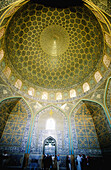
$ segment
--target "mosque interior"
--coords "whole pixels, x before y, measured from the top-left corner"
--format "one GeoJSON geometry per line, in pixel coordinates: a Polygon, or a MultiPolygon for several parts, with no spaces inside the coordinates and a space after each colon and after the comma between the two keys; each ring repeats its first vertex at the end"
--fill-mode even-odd
{"type": "Polygon", "coordinates": [[[66,155],[73,155],[75,159],[78,154],[84,154],[93,157],[104,157],[104,159],[111,158],[111,0],[65,0],[67,1],[59,0],[1,0],[0,3],[0,155],[5,151],[11,156],[7,164],[8,168],[13,168],[20,169],[23,165],[24,159],[28,159],[27,167],[29,166],[30,160],[34,158],[40,160],[43,154],[60,155],[61,160],[60,169],[65,169],[66,155]]]}

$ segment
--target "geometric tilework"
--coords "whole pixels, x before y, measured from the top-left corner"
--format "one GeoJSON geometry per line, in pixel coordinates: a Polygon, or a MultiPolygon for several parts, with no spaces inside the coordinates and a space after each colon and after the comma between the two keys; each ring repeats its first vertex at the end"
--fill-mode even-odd
{"type": "Polygon", "coordinates": [[[92,102],[85,102],[85,103],[87,107],[91,113],[94,123],[98,138],[99,142],[101,148],[106,148],[111,147],[111,131],[107,120],[103,109],[101,106],[92,102]]]}
{"type": "Polygon", "coordinates": [[[8,118],[10,113],[18,101],[17,97],[16,99],[13,98],[9,100],[8,99],[4,100],[0,103],[0,138],[1,136],[3,131],[8,118]]]}
{"type": "MultiPolygon", "coordinates": [[[[3,131],[6,123],[6,120],[3,119],[0,113],[0,138],[1,136],[3,131]]],[[[8,114],[6,112],[5,116],[8,117],[8,114]]]]}
{"type": "Polygon", "coordinates": [[[18,0],[5,0],[0,2],[0,7],[1,9],[8,6],[9,5],[14,2],[18,0]]]}
{"type": "Polygon", "coordinates": [[[60,153],[58,154],[62,155],[66,154],[65,155],[69,154],[69,147],[68,128],[68,124],[67,120],[65,116],[62,112],[62,111],[52,106],[49,107],[44,109],[45,110],[40,111],[38,115],[35,117],[34,126],[32,133],[32,138],[30,150],[30,153],[42,154],[43,152],[43,144],[44,140],[50,136],[56,140],[56,144],[57,148],[56,153],[60,153]],[[46,124],[47,120],[51,118],[52,117],[55,122],[55,129],[51,130],[50,129],[46,129],[46,124]],[[52,116],[48,113],[50,113],[51,110],[52,112],[52,116]]]}
{"type": "Polygon", "coordinates": [[[11,19],[7,28],[6,33],[4,44],[7,52],[3,60],[9,64],[13,71],[16,76],[16,72],[21,75],[21,80],[27,80],[28,86],[30,81],[34,85],[44,88],[52,89],[65,88],[70,87],[76,83],[80,82],[92,72],[98,62],[100,57],[103,52],[103,35],[98,21],[90,10],[84,5],[82,7],[72,6],[71,8],[63,9],[55,8],[31,2],[28,2],[23,6],[15,13],[11,19]],[[57,43],[56,47],[53,48],[53,42],[57,43]],[[63,52],[61,53],[57,51],[63,52]],[[10,59],[10,65],[9,61],[10,59]]]}
{"type": "Polygon", "coordinates": [[[106,97],[106,102],[108,103],[106,103],[108,111],[109,111],[110,117],[111,115],[111,79],[110,77],[107,89],[107,90],[106,94],[107,92],[106,97]]]}
{"type": "Polygon", "coordinates": [[[93,121],[92,117],[90,113],[85,104],[83,104],[80,108],[75,115],[75,125],[77,137],[78,144],[78,148],[99,148],[99,145],[97,137],[96,132],[93,121]]]}
{"type": "Polygon", "coordinates": [[[16,146],[20,145],[23,137],[26,124],[27,116],[26,111],[23,106],[22,106],[20,102],[18,102],[11,112],[5,125],[4,131],[2,135],[2,137],[0,141],[0,145],[10,145],[14,146],[12,145],[16,146]]]}
{"type": "MultiPolygon", "coordinates": [[[[12,96],[12,93],[8,86],[7,86],[0,84],[0,100],[1,100],[10,96],[12,96]]],[[[0,79],[0,81],[1,81],[1,80],[0,79]]]]}

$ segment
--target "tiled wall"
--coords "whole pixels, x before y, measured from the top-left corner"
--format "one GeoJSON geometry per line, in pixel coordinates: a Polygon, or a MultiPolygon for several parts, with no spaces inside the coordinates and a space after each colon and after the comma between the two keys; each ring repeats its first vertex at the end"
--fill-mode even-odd
{"type": "Polygon", "coordinates": [[[36,113],[31,115],[31,112],[28,105],[26,103],[22,98],[8,98],[2,101],[0,105],[0,119],[1,127],[0,152],[3,152],[4,149],[11,153],[16,153],[21,154],[26,152],[30,154],[30,159],[36,156],[40,160],[43,153],[43,148],[44,140],[50,136],[56,140],[57,147],[56,154],[60,154],[61,160],[61,167],[65,167],[66,161],[66,155],[73,153],[75,157],[78,154],[84,154],[94,156],[101,156],[101,149],[108,148],[110,149],[111,144],[110,140],[111,136],[110,130],[104,110],[99,104],[89,101],[81,101],[71,112],[71,117],[69,116],[70,114],[64,112],[60,109],[55,106],[48,106],[36,113]],[[53,119],[55,123],[55,129],[47,129],[46,125],[48,119],[53,119]]]}
{"type": "Polygon", "coordinates": [[[80,103],[77,107],[77,108],[73,110],[71,117],[71,121],[72,135],[72,140],[74,152],[75,155],[79,154],[94,155],[94,154],[97,155],[101,154],[100,148],[96,132],[94,124],[93,119],[90,112],[84,103],[80,103]]]}
{"type": "Polygon", "coordinates": [[[1,132],[0,147],[0,151],[2,152],[5,150],[12,153],[16,152],[19,153],[23,153],[25,152],[26,144],[28,139],[28,135],[29,131],[31,114],[29,113],[29,109],[24,101],[20,98],[9,98],[11,99],[7,99],[1,102],[0,107],[0,116],[1,122],[0,120],[1,126],[1,132]]]}
{"type": "Polygon", "coordinates": [[[89,103],[88,101],[86,102],[85,102],[87,107],[89,110],[92,116],[95,127],[99,142],[100,146],[102,150],[106,148],[110,149],[109,150],[110,152],[111,148],[111,130],[107,119],[105,113],[104,108],[103,110],[102,106],[96,104],[92,102],[93,103],[89,103]]]}
{"type": "Polygon", "coordinates": [[[110,116],[111,118],[111,76],[110,78],[107,85],[106,98],[106,105],[110,116]]]}
{"type": "Polygon", "coordinates": [[[57,144],[57,153],[59,153],[61,155],[65,154],[65,155],[69,154],[69,147],[68,130],[68,125],[67,120],[64,114],[58,109],[54,107],[48,107],[43,110],[37,114],[35,118],[34,125],[32,135],[31,147],[30,151],[31,153],[35,153],[39,154],[43,153],[43,143],[46,138],[50,136],[54,138],[56,140],[57,144]],[[53,130],[47,130],[46,126],[48,118],[49,119],[52,118],[55,122],[55,129],[53,130]],[[50,115],[50,112],[52,112],[52,115],[50,115]]]}

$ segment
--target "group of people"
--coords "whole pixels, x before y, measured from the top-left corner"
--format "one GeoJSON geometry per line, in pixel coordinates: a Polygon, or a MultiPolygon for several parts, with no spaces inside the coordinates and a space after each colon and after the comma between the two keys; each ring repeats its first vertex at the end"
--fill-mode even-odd
{"type": "Polygon", "coordinates": [[[46,155],[46,154],[42,156],[42,166],[41,164],[42,169],[47,170],[51,169],[55,170],[59,170],[60,161],[60,157],[58,153],[57,157],[55,154],[55,156],[53,155],[46,155]]]}
{"type": "Polygon", "coordinates": [[[76,158],[75,162],[76,160],[76,166],[77,170],[86,170],[86,169],[89,164],[88,165],[88,160],[84,154],[82,155],[79,154],[76,158]]]}
{"type": "MultiPolygon", "coordinates": [[[[67,155],[66,158],[66,170],[104,170],[104,159],[101,157],[95,157],[85,156],[84,154],[80,155],[80,154],[75,158],[74,159],[74,155],[67,155]]],[[[39,165],[40,166],[42,170],[59,170],[60,164],[62,165],[61,163],[62,159],[62,156],[60,161],[60,159],[59,153],[58,155],[50,155],[46,154],[42,156],[42,159],[31,159],[29,164],[29,154],[25,154],[24,158],[23,169],[27,168],[28,164],[30,166],[30,170],[33,169],[38,169],[39,165]]],[[[1,158],[2,158],[0,162],[0,168],[4,170],[5,169],[7,169],[7,161],[8,161],[10,157],[8,153],[5,150],[1,158]]]]}
{"type": "Polygon", "coordinates": [[[71,170],[71,156],[69,155],[67,155],[66,160],[66,166],[67,170],[71,170]]]}
{"type": "Polygon", "coordinates": [[[80,154],[76,157],[75,162],[75,164],[76,170],[95,170],[93,169],[98,170],[103,170],[104,166],[104,163],[102,158],[91,157],[89,156],[85,156],[85,154],[80,155],[80,154]]]}
{"type": "Polygon", "coordinates": [[[8,162],[10,155],[5,151],[4,151],[1,156],[0,159],[0,164],[1,164],[0,168],[4,170],[6,169],[6,166],[8,162]]]}
{"type": "MultiPolygon", "coordinates": [[[[67,155],[66,158],[66,170],[95,170],[93,169],[98,170],[103,170],[101,157],[100,159],[95,157],[85,156],[84,154],[80,155],[80,154],[75,158],[74,159],[74,155],[67,155]]],[[[44,170],[59,170],[61,162],[60,157],[59,155],[50,155],[46,154],[42,156],[41,163],[41,169],[44,170]]]]}
{"type": "Polygon", "coordinates": [[[66,169],[69,170],[74,170],[72,169],[77,170],[90,170],[90,158],[88,155],[87,158],[84,154],[82,155],[78,155],[75,160],[74,157],[71,155],[67,155],[66,160],[66,169]]]}

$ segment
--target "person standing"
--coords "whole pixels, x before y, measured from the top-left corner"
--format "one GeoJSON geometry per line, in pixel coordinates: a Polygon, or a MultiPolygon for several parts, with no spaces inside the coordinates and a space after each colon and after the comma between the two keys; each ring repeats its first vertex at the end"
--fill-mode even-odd
{"type": "Polygon", "coordinates": [[[81,164],[82,160],[81,155],[78,155],[77,158],[77,163],[78,161],[77,166],[77,170],[81,170],[81,164]]]}
{"type": "Polygon", "coordinates": [[[60,157],[58,153],[57,160],[57,170],[59,170],[60,161],[60,157]]]}
{"type": "Polygon", "coordinates": [[[52,169],[52,156],[50,155],[49,157],[50,169],[52,169]]]}
{"type": "Polygon", "coordinates": [[[71,156],[69,154],[68,158],[69,162],[68,160],[69,164],[69,170],[71,170],[71,156]]]}
{"type": "Polygon", "coordinates": [[[69,170],[69,163],[68,156],[67,154],[66,161],[66,169],[69,170]]]}
{"type": "Polygon", "coordinates": [[[55,170],[57,170],[57,156],[55,155],[54,163],[53,168],[55,170]]]}
{"type": "Polygon", "coordinates": [[[29,158],[29,154],[27,153],[25,153],[24,158],[23,164],[23,168],[21,169],[25,169],[28,165],[29,158]]]}
{"type": "Polygon", "coordinates": [[[45,154],[43,159],[45,160],[43,160],[44,164],[44,170],[46,170],[47,160],[47,156],[45,154]]]}
{"type": "Polygon", "coordinates": [[[44,168],[44,155],[42,155],[41,160],[41,169],[43,170],[44,168]]]}
{"type": "Polygon", "coordinates": [[[87,166],[87,160],[85,155],[83,153],[82,158],[81,164],[82,170],[86,170],[87,166]]]}
{"type": "Polygon", "coordinates": [[[75,168],[75,164],[74,155],[71,155],[71,169],[74,170],[75,168]]]}
{"type": "Polygon", "coordinates": [[[7,169],[7,165],[9,157],[9,156],[5,150],[2,155],[2,170],[3,170],[7,169]]]}

